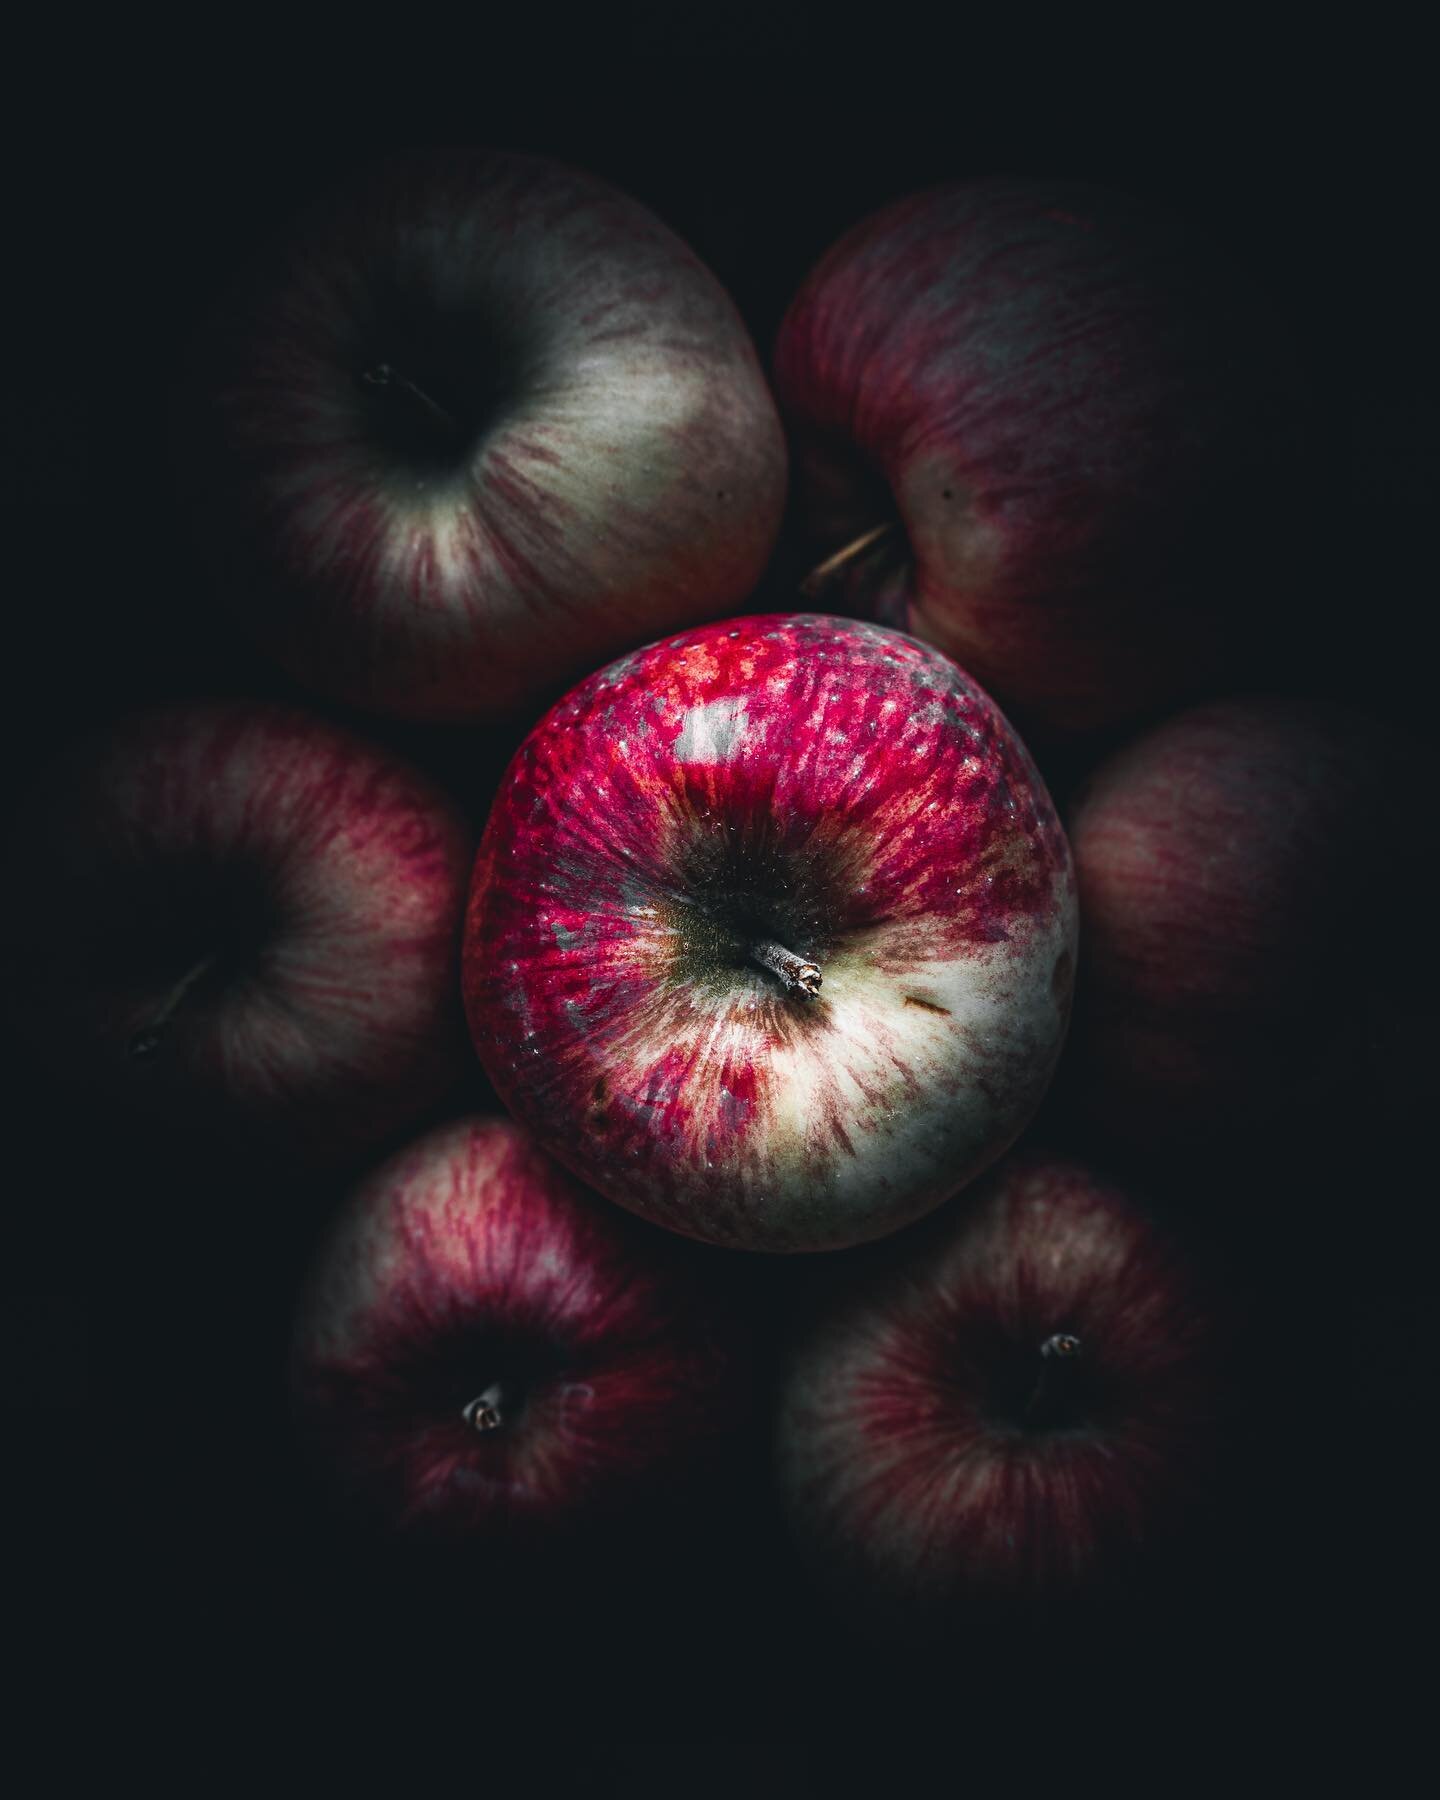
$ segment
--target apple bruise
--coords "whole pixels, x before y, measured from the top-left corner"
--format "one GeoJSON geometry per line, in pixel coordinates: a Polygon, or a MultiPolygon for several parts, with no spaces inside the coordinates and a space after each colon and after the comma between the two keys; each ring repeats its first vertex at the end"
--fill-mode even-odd
{"type": "Polygon", "coordinates": [[[1036,771],[990,702],[947,658],[879,627],[804,615],[730,621],[656,644],[598,673],[555,707],[517,754],[495,804],[477,862],[467,928],[466,1001],[478,1050],[501,1096],[571,1168],[620,1203],[707,1241],[783,1250],[833,1246],[881,1234],[935,1204],[1006,1147],[1044,1091],[1063,1033],[1075,931],[1069,851],[1036,771]],[[815,966],[817,991],[800,990],[768,965],[766,945],[815,966]]]}
{"type": "Polygon", "coordinates": [[[970,1608],[1060,1603],[1123,1576],[1180,1530],[1213,1491],[1229,1325],[1196,1274],[1124,1195],[1078,1166],[1036,1152],[1011,1158],[955,1213],[906,1247],[883,1275],[840,1300],[802,1340],[784,1380],[777,1430],[780,1480],[793,1525],[819,1575],[857,1602],[911,1621],[938,1612],[962,1626],[970,1608]]]}
{"type": "Polygon", "coordinates": [[[717,1452],[739,1416],[736,1353],[713,1308],[671,1256],[669,1245],[585,1193],[510,1120],[472,1119],[439,1128],[381,1169],[358,1190],[323,1249],[297,1327],[293,1371],[297,1418],[321,1471],[372,1524],[407,1535],[452,1539],[483,1535],[543,1543],[566,1525],[606,1516],[650,1484],[717,1452]]]}

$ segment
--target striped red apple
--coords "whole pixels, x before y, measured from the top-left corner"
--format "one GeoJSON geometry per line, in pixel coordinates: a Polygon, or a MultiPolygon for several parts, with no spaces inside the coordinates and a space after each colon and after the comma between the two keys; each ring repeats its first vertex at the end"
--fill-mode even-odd
{"type": "Polygon", "coordinates": [[[826,253],[791,302],[773,356],[776,387],[792,442],[798,499],[832,603],[905,628],[958,658],[1029,731],[1070,732],[1114,725],[1204,688],[1243,646],[1249,667],[1272,645],[1284,576],[1299,565],[1309,440],[1303,391],[1283,322],[1254,285],[1180,219],[1150,204],[1078,181],[994,177],[950,182],[898,200],[858,224],[826,253]]]}
{"type": "Polygon", "coordinates": [[[999,1620],[1031,1621],[1094,1601],[1115,1605],[1203,1524],[1222,1474],[1236,1316],[1200,1263],[1125,1190],[1081,1164],[1029,1149],[1008,1158],[970,1192],[871,1262],[847,1269],[822,1308],[798,1330],[781,1384],[776,1433],[778,1483],[797,1546],[818,1584],[853,1622],[960,1639],[999,1620]]]}
{"type": "Polygon", "coordinates": [[[356,1187],[325,1235],[296,1319],[292,1372],[297,1425],[306,1455],[341,1511],[382,1537],[487,1553],[542,1554],[602,1526],[620,1526],[673,1501],[722,1458],[746,1407],[746,1330],[674,1238],[649,1229],[582,1188],[509,1119],[470,1116],[436,1128],[386,1162],[356,1187]]]}
{"type": "Polygon", "coordinates": [[[776,615],[727,621],[659,641],[597,672],[558,703],[521,745],[501,785],[475,861],[464,952],[465,1001],[479,1057],[502,1099],[570,1169],[611,1199],[677,1232],[731,1247],[804,1252],[881,1236],[934,1207],[997,1157],[1025,1126],[1051,1079],[1068,1013],[1077,921],[1068,847],[1037,769],[993,703],[949,658],[892,629],[820,616],[776,615]]]}

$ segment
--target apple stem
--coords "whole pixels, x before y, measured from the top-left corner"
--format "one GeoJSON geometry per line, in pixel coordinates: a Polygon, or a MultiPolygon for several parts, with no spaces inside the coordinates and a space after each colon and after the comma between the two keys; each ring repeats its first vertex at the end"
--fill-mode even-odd
{"type": "Polygon", "coordinates": [[[504,1422],[504,1415],[501,1405],[503,1394],[502,1386],[498,1381],[493,1383],[465,1406],[462,1412],[462,1418],[467,1425],[478,1433],[484,1434],[498,1429],[504,1422]]]}
{"type": "Polygon", "coordinates": [[[895,521],[887,521],[868,530],[821,562],[800,583],[800,592],[807,597],[814,597],[830,585],[835,578],[873,546],[895,531],[895,521]]]}
{"type": "Polygon", "coordinates": [[[1039,1348],[1039,1368],[1035,1384],[1022,1415],[1027,1423],[1036,1423],[1054,1411],[1057,1402],[1063,1399],[1070,1387],[1074,1368],[1082,1353],[1081,1339],[1069,1333],[1057,1332],[1046,1338],[1039,1348]]]}
{"type": "Polygon", "coordinates": [[[151,1055],[159,1046],[175,1015],[191,990],[213,967],[218,957],[213,952],[198,962],[175,984],[150,1022],[133,1035],[128,1045],[132,1056],[143,1057],[151,1055]]]}
{"type": "Polygon", "coordinates": [[[380,362],[365,370],[360,377],[366,387],[402,393],[419,407],[425,415],[441,426],[450,434],[458,435],[460,429],[457,420],[428,393],[416,383],[396,370],[388,363],[380,362]]]}
{"type": "Polygon", "coordinates": [[[822,980],[821,969],[814,963],[796,955],[779,945],[766,940],[750,946],[749,955],[756,964],[779,977],[789,992],[797,990],[809,998],[818,995],[822,980]]]}

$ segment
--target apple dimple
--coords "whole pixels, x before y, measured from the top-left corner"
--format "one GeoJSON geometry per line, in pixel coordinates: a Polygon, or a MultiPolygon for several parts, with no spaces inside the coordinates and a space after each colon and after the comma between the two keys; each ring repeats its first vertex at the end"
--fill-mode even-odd
{"type": "MultiPolygon", "coordinates": [[[[823,984],[823,966],[848,923],[838,902],[848,885],[843,847],[797,841],[768,810],[722,817],[716,808],[702,807],[685,841],[675,845],[678,880],[663,909],[675,943],[668,979],[689,987],[744,987],[766,1002],[797,990],[814,996],[823,984]],[[770,978],[755,980],[756,970],[770,978]]],[[[772,1005],[765,1010],[772,1025],[784,1016],[802,1021],[806,1010],[772,1005]]]]}
{"type": "Polygon", "coordinates": [[[801,429],[795,434],[794,449],[801,479],[809,535],[813,542],[831,547],[800,584],[806,598],[840,613],[862,616],[898,629],[908,629],[916,560],[894,488],[882,466],[834,433],[801,429]]]}
{"type": "Polygon", "coordinates": [[[458,1314],[450,1307],[434,1315],[402,1289],[394,1315],[370,1340],[364,1358],[331,1375],[334,1404],[366,1414],[369,1431],[408,1443],[429,1466],[423,1505],[435,1506],[453,1477],[507,1486],[516,1497],[537,1496],[544,1484],[544,1437],[576,1390],[585,1359],[542,1311],[500,1306],[495,1295],[478,1295],[469,1312],[458,1314]]]}
{"type": "Polygon", "coordinates": [[[373,310],[358,331],[346,368],[362,428],[372,433],[377,451],[410,467],[419,481],[459,474],[468,466],[489,431],[500,425],[521,398],[536,354],[534,323],[523,319],[514,300],[478,285],[460,295],[437,296],[403,288],[394,278],[371,299],[373,310]]]}
{"type": "Polygon", "coordinates": [[[149,1071],[156,1071],[177,1053],[179,1041],[216,1030],[230,1005],[245,1006],[251,983],[263,982],[269,945],[295,927],[271,870],[247,865],[243,855],[228,859],[197,858],[193,865],[168,869],[160,865],[129,894],[112,885],[112,906],[91,951],[96,980],[113,982],[118,975],[134,995],[127,1006],[135,1023],[125,1046],[130,1056],[149,1071]]]}

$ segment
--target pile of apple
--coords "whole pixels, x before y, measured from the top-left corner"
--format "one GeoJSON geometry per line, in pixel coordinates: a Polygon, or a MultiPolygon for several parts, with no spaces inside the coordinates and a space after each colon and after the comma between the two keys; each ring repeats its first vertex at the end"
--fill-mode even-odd
{"type": "Polygon", "coordinates": [[[1203,1523],[1231,1450],[1235,1309],[1132,1173],[1286,1130],[1349,1092],[1384,1050],[1397,981],[1383,945],[1358,930],[1356,886],[1395,834],[1396,751],[1371,720],[1283,690],[1283,641],[1304,609],[1286,589],[1287,549],[1310,497],[1301,405],[1278,328],[1240,275],[1181,227],[1116,194],[1029,179],[959,181],[895,203],[843,237],[794,297],[766,380],[743,322],[709,271],[645,208],[590,176],[521,155],[463,152],[402,158],[318,200],[220,311],[196,351],[185,481],[216,604],[273,657],[302,698],[175,702],[83,743],[37,792],[35,834],[49,869],[16,982],[28,1041],[112,1115],[349,1181],[295,1325],[298,1435],[344,1510],[464,1556],[541,1557],[697,1495],[762,1404],[773,1418],[775,1491],[805,1565],[851,1617],[958,1631],[974,1616],[1102,1593],[1203,1523]],[[795,1305],[784,1362],[756,1370],[734,1270],[747,1254],[840,1252],[822,1306],[795,1305]],[[451,794],[364,727],[365,717],[508,734],[509,767],[482,796],[451,794]],[[476,1059],[504,1108],[477,1109],[476,1059]],[[1041,768],[1066,788],[1063,826],[1041,768]]]}

